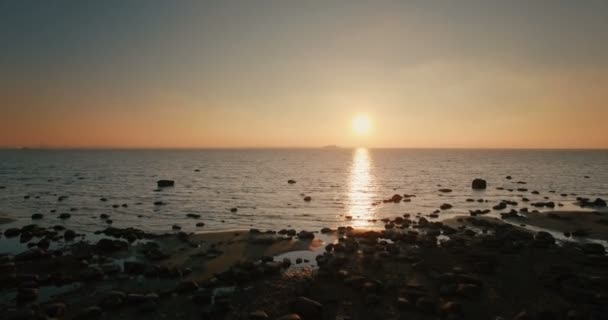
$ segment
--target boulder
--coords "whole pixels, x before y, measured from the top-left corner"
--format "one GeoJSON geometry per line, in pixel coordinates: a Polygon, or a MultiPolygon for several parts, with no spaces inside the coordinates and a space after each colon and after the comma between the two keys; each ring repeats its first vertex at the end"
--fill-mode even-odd
{"type": "Polygon", "coordinates": [[[477,190],[482,190],[486,189],[487,185],[486,181],[482,179],[477,178],[472,181],[472,189],[477,190]]]}
{"type": "Polygon", "coordinates": [[[295,180],[291,179],[289,179],[288,182],[288,184],[294,184],[297,182],[295,180]]]}
{"type": "Polygon", "coordinates": [[[298,238],[304,240],[311,240],[315,238],[315,236],[313,232],[311,232],[303,230],[298,233],[298,238]]]}
{"type": "Polygon", "coordinates": [[[36,214],[32,214],[31,219],[34,220],[38,220],[43,218],[43,215],[39,213],[34,213],[36,214]]]}
{"type": "Polygon", "coordinates": [[[10,238],[18,236],[21,232],[21,230],[17,228],[8,228],[10,229],[6,229],[4,232],[5,237],[10,238]]]}
{"type": "Polygon", "coordinates": [[[174,180],[158,180],[157,183],[157,185],[159,188],[164,187],[173,187],[175,184],[174,180]]]}

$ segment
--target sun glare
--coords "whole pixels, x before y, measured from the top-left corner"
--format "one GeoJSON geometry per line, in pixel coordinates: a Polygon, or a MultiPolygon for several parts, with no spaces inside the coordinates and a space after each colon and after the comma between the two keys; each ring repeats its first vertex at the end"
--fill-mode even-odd
{"type": "Polygon", "coordinates": [[[352,128],[354,133],[358,135],[365,135],[369,134],[372,125],[371,121],[369,117],[365,115],[359,115],[352,119],[352,128]]]}

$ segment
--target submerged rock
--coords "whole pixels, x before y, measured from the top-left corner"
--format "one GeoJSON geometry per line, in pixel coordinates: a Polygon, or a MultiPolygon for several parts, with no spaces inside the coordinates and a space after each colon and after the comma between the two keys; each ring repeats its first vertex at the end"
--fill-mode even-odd
{"type": "Polygon", "coordinates": [[[472,189],[477,190],[481,190],[486,189],[487,185],[486,181],[482,179],[477,178],[472,181],[472,189]]]}
{"type": "Polygon", "coordinates": [[[174,180],[158,180],[157,183],[157,185],[159,188],[164,187],[173,187],[175,184],[174,180]]]}

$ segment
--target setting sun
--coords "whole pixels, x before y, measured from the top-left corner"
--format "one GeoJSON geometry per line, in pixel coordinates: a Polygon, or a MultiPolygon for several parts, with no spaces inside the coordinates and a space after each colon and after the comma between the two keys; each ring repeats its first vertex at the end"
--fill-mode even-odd
{"type": "Polygon", "coordinates": [[[369,134],[372,125],[371,121],[369,117],[365,115],[359,115],[352,119],[352,128],[354,133],[358,135],[365,135],[369,134]]]}

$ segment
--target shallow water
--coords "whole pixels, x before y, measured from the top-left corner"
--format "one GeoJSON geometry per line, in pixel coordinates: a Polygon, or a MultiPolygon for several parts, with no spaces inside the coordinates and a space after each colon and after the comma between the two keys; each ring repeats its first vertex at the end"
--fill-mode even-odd
{"type": "MultiPolygon", "coordinates": [[[[77,230],[90,232],[105,228],[108,224],[99,218],[101,213],[109,214],[115,227],[135,227],[154,232],[170,232],[174,224],[180,225],[184,231],[212,231],[255,228],[276,230],[289,227],[314,230],[342,225],[370,228],[382,228],[383,222],[371,220],[411,213],[430,214],[443,203],[451,203],[454,207],[441,213],[439,220],[474,209],[490,208],[502,199],[518,200],[521,194],[533,201],[546,201],[545,196],[564,205],[560,210],[579,209],[573,204],[577,196],[608,198],[608,151],[520,150],[425,150],[403,149],[269,149],[265,150],[0,150],[0,188],[0,214],[17,219],[14,225],[31,223],[31,214],[42,213],[44,218],[35,222],[47,226],[59,224],[77,230]],[[417,195],[408,203],[376,203],[396,193],[417,195]],[[471,180],[477,177],[488,180],[488,189],[484,191],[471,190],[471,180]],[[157,190],[156,181],[160,179],[174,179],[176,186],[157,190]],[[496,187],[530,189],[526,192],[497,190],[496,187]],[[488,203],[466,202],[466,198],[485,199],[488,203]],[[62,213],[71,213],[71,219],[61,220],[57,217],[62,213]],[[201,219],[186,218],[187,213],[201,214],[201,219]],[[439,188],[451,188],[454,192],[441,194],[439,188]],[[204,228],[195,228],[196,222],[205,222],[204,228]],[[304,202],[303,195],[312,196],[312,201],[304,202]],[[155,206],[155,201],[164,201],[167,205],[155,206]],[[295,179],[298,183],[288,184],[287,179],[295,179]],[[505,175],[511,175],[514,180],[506,180],[505,175]],[[530,194],[534,190],[540,191],[540,195],[530,194]],[[69,197],[58,202],[60,195],[69,197]],[[234,207],[238,208],[237,213],[229,210],[234,207]],[[344,216],[353,216],[352,222],[344,216]],[[526,185],[516,184],[525,180],[526,185]],[[108,202],[99,201],[103,196],[108,202]]],[[[519,208],[526,206],[520,201],[519,208]]]]}

